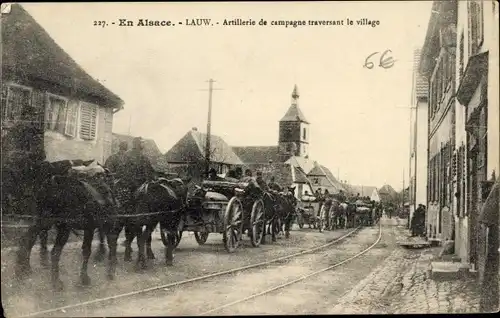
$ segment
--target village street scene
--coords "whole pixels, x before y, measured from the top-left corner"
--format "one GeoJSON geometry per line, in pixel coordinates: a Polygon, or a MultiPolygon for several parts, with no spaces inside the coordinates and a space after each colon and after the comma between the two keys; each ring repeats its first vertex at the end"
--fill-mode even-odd
{"type": "Polygon", "coordinates": [[[500,258],[500,126],[498,49],[499,29],[499,3],[485,0],[449,1],[226,3],[10,3],[1,5],[2,93],[1,144],[1,271],[2,305],[4,317],[91,317],[120,316],[382,314],[493,313],[499,310],[500,258]]]}

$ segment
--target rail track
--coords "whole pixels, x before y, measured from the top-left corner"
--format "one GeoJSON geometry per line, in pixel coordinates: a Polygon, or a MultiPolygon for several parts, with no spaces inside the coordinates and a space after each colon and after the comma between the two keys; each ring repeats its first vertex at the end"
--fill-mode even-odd
{"type": "MultiPolygon", "coordinates": [[[[223,271],[218,272],[196,277],[189,279],[151,287],[115,295],[67,305],[35,312],[20,316],[23,317],[32,317],[59,312],[64,312],[71,309],[110,301],[133,296],[161,289],[176,287],[213,278],[236,273],[269,265],[291,259],[302,255],[309,254],[328,247],[340,242],[347,238],[352,236],[360,231],[361,227],[357,227],[342,236],[324,244],[299,252],[258,263],[223,271]]],[[[246,298],[236,302],[212,309],[208,313],[245,301],[287,286],[311,276],[319,274],[319,273],[343,264],[361,255],[370,249],[380,240],[381,234],[381,227],[379,227],[379,233],[377,242],[373,244],[370,248],[365,250],[346,260],[328,268],[302,277],[297,280],[278,286],[266,291],[246,298]]]]}
{"type": "Polygon", "coordinates": [[[382,227],[380,222],[379,225],[379,230],[377,238],[375,242],[365,249],[358,253],[341,261],[329,266],[313,272],[302,276],[298,278],[282,284],[272,287],[261,292],[257,293],[251,295],[229,303],[217,307],[199,314],[197,315],[202,316],[214,313],[220,310],[257,298],[291,285],[302,281],[310,277],[315,276],[322,273],[338,267],[355,259],[358,258],[376,246],[380,242],[382,234],[382,227]]]}

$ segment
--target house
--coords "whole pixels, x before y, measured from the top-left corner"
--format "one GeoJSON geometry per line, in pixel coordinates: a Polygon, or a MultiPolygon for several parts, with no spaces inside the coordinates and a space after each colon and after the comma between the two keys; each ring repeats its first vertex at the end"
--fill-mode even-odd
{"type": "Polygon", "coordinates": [[[494,181],[499,170],[500,162],[499,145],[500,117],[498,89],[499,82],[498,57],[498,3],[487,1],[435,1],[432,8],[433,12],[430,19],[420,65],[420,73],[429,79],[429,140],[428,187],[429,215],[436,214],[437,226],[429,235],[454,240],[454,253],[460,258],[462,266],[479,270],[481,278],[487,258],[488,241],[498,241],[498,227],[489,229],[479,224],[479,214],[487,196],[487,189],[494,181]]]}
{"type": "Polygon", "coordinates": [[[411,133],[410,144],[410,165],[409,172],[410,176],[409,197],[409,218],[411,219],[419,204],[427,205],[427,152],[428,138],[427,134],[428,108],[427,102],[428,92],[428,81],[418,72],[418,68],[420,61],[421,49],[415,49],[414,54],[413,86],[412,89],[412,100],[410,129],[411,133]]]}
{"type": "Polygon", "coordinates": [[[398,195],[397,193],[392,186],[391,186],[387,184],[381,187],[378,191],[379,196],[382,203],[388,203],[397,204],[398,199],[398,195]]]}
{"type": "MultiPolygon", "coordinates": [[[[38,135],[31,144],[32,149],[44,149],[47,160],[52,161],[67,159],[95,159],[102,163],[111,153],[113,114],[123,108],[123,101],[116,95],[82,69],[19,4],[12,4],[10,13],[2,15],[1,27],[2,31],[2,142],[7,142],[9,133],[17,126],[30,122],[40,129],[38,135]],[[29,118],[20,119],[23,113],[28,114],[29,118]]],[[[12,144],[5,146],[15,150],[18,145],[12,144]]]]}
{"type": "Polygon", "coordinates": [[[370,200],[376,202],[381,202],[380,196],[378,192],[378,189],[376,188],[374,188],[371,195],[370,196],[370,200]]]}
{"type": "MultiPolygon", "coordinates": [[[[194,182],[201,180],[205,173],[206,161],[206,148],[207,134],[199,132],[196,127],[189,131],[165,154],[165,158],[168,164],[169,171],[184,175],[190,176],[194,182]]],[[[214,168],[220,174],[224,174],[234,167],[243,165],[243,163],[230,146],[219,136],[211,135],[210,142],[210,168],[214,168]]]]}
{"type": "MultiPolygon", "coordinates": [[[[164,156],[153,139],[143,138],[143,152],[148,158],[151,162],[156,171],[167,172],[168,168],[168,164],[164,156]]],[[[125,141],[128,145],[128,149],[132,149],[132,142],[135,137],[133,136],[114,133],[112,135],[112,153],[118,152],[120,143],[125,141]]]]}
{"type": "Polygon", "coordinates": [[[456,114],[457,108],[455,95],[456,91],[456,83],[455,79],[456,69],[456,52],[457,11],[458,1],[434,1],[432,8],[433,12],[429,21],[426,37],[422,50],[419,71],[428,81],[429,88],[428,107],[428,193],[427,197],[429,216],[435,215],[437,224],[431,228],[427,235],[431,238],[436,238],[440,240],[451,240],[454,236],[454,218],[455,208],[453,204],[454,191],[453,190],[452,159],[456,143],[456,114]]]}
{"type": "Polygon", "coordinates": [[[457,160],[456,190],[457,194],[455,205],[459,208],[456,214],[457,230],[455,245],[455,253],[461,258],[462,262],[479,271],[482,280],[486,261],[489,256],[488,242],[498,241],[498,226],[489,228],[480,223],[480,213],[487,197],[487,189],[495,180],[500,168],[500,115],[498,85],[499,87],[498,50],[498,3],[487,1],[458,1],[458,23],[456,39],[457,69],[455,82],[457,87],[457,139],[456,154],[457,160]]]}

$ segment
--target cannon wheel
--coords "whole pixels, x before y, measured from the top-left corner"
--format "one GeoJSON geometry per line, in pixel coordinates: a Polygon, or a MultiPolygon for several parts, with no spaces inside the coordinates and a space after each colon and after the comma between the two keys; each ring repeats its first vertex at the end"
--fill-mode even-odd
{"type": "Polygon", "coordinates": [[[232,197],[227,206],[224,217],[224,223],[223,242],[226,249],[229,253],[235,252],[238,247],[242,237],[243,229],[243,205],[241,201],[236,197],[232,197]]]}
{"type": "MultiPolygon", "coordinates": [[[[166,235],[166,231],[160,226],[160,229],[161,239],[164,245],[164,246],[168,246],[168,243],[166,235]]],[[[181,240],[183,232],[181,231],[177,231],[175,238],[175,246],[176,248],[179,244],[181,240]]]]}
{"type": "Polygon", "coordinates": [[[197,232],[196,230],[194,233],[195,238],[198,244],[201,245],[205,244],[208,238],[209,234],[209,232],[205,230],[206,231],[197,232]]]}
{"type": "Polygon", "coordinates": [[[259,247],[264,237],[264,232],[266,229],[266,224],[264,216],[264,204],[262,200],[258,200],[253,203],[252,209],[250,223],[251,221],[251,243],[253,247],[259,247]]]}

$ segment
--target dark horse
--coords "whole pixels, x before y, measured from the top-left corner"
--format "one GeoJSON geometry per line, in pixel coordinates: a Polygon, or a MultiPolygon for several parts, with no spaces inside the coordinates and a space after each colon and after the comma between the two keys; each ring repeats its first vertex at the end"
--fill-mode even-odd
{"type": "Polygon", "coordinates": [[[147,268],[146,257],[153,260],[154,256],[151,247],[151,242],[152,234],[158,223],[168,242],[165,252],[165,257],[166,265],[173,265],[173,251],[177,245],[179,226],[185,209],[188,189],[184,182],[179,178],[172,179],[158,178],[156,180],[150,181],[143,184],[134,194],[134,198],[123,207],[128,217],[120,218],[119,224],[120,229],[125,227],[126,242],[125,261],[132,261],[131,255],[132,251],[131,244],[134,238],[137,238],[138,254],[136,269],[138,270],[147,268]],[[143,232],[143,226],[146,226],[143,232]]]}
{"type": "Polygon", "coordinates": [[[16,276],[21,277],[30,272],[30,254],[37,237],[42,233],[42,244],[46,242],[46,231],[54,226],[57,232],[57,236],[51,252],[51,277],[52,287],[56,290],[60,290],[64,287],[59,275],[59,262],[62,250],[67,241],[72,230],[84,230],[84,235],[82,249],[83,260],[80,272],[80,280],[83,286],[91,283],[87,272],[88,262],[91,252],[91,246],[95,229],[101,229],[107,236],[109,250],[108,279],[114,279],[113,275],[116,264],[116,247],[117,233],[113,229],[116,225],[114,216],[116,212],[114,198],[103,174],[92,177],[86,175],[81,177],[73,173],[69,173],[74,162],[66,160],[61,162],[49,163],[45,162],[38,176],[39,186],[35,196],[36,208],[35,221],[21,240],[16,261],[16,276]]]}
{"type": "Polygon", "coordinates": [[[274,243],[277,237],[277,234],[283,231],[285,234],[285,238],[288,238],[294,216],[296,212],[295,210],[297,202],[297,200],[294,195],[295,187],[289,187],[287,192],[279,192],[275,191],[265,192],[263,198],[264,204],[266,208],[266,222],[268,225],[267,230],[263,234],[264,236],[262,241],[265,242],[265,235],[270,234],[274,243]]]}

